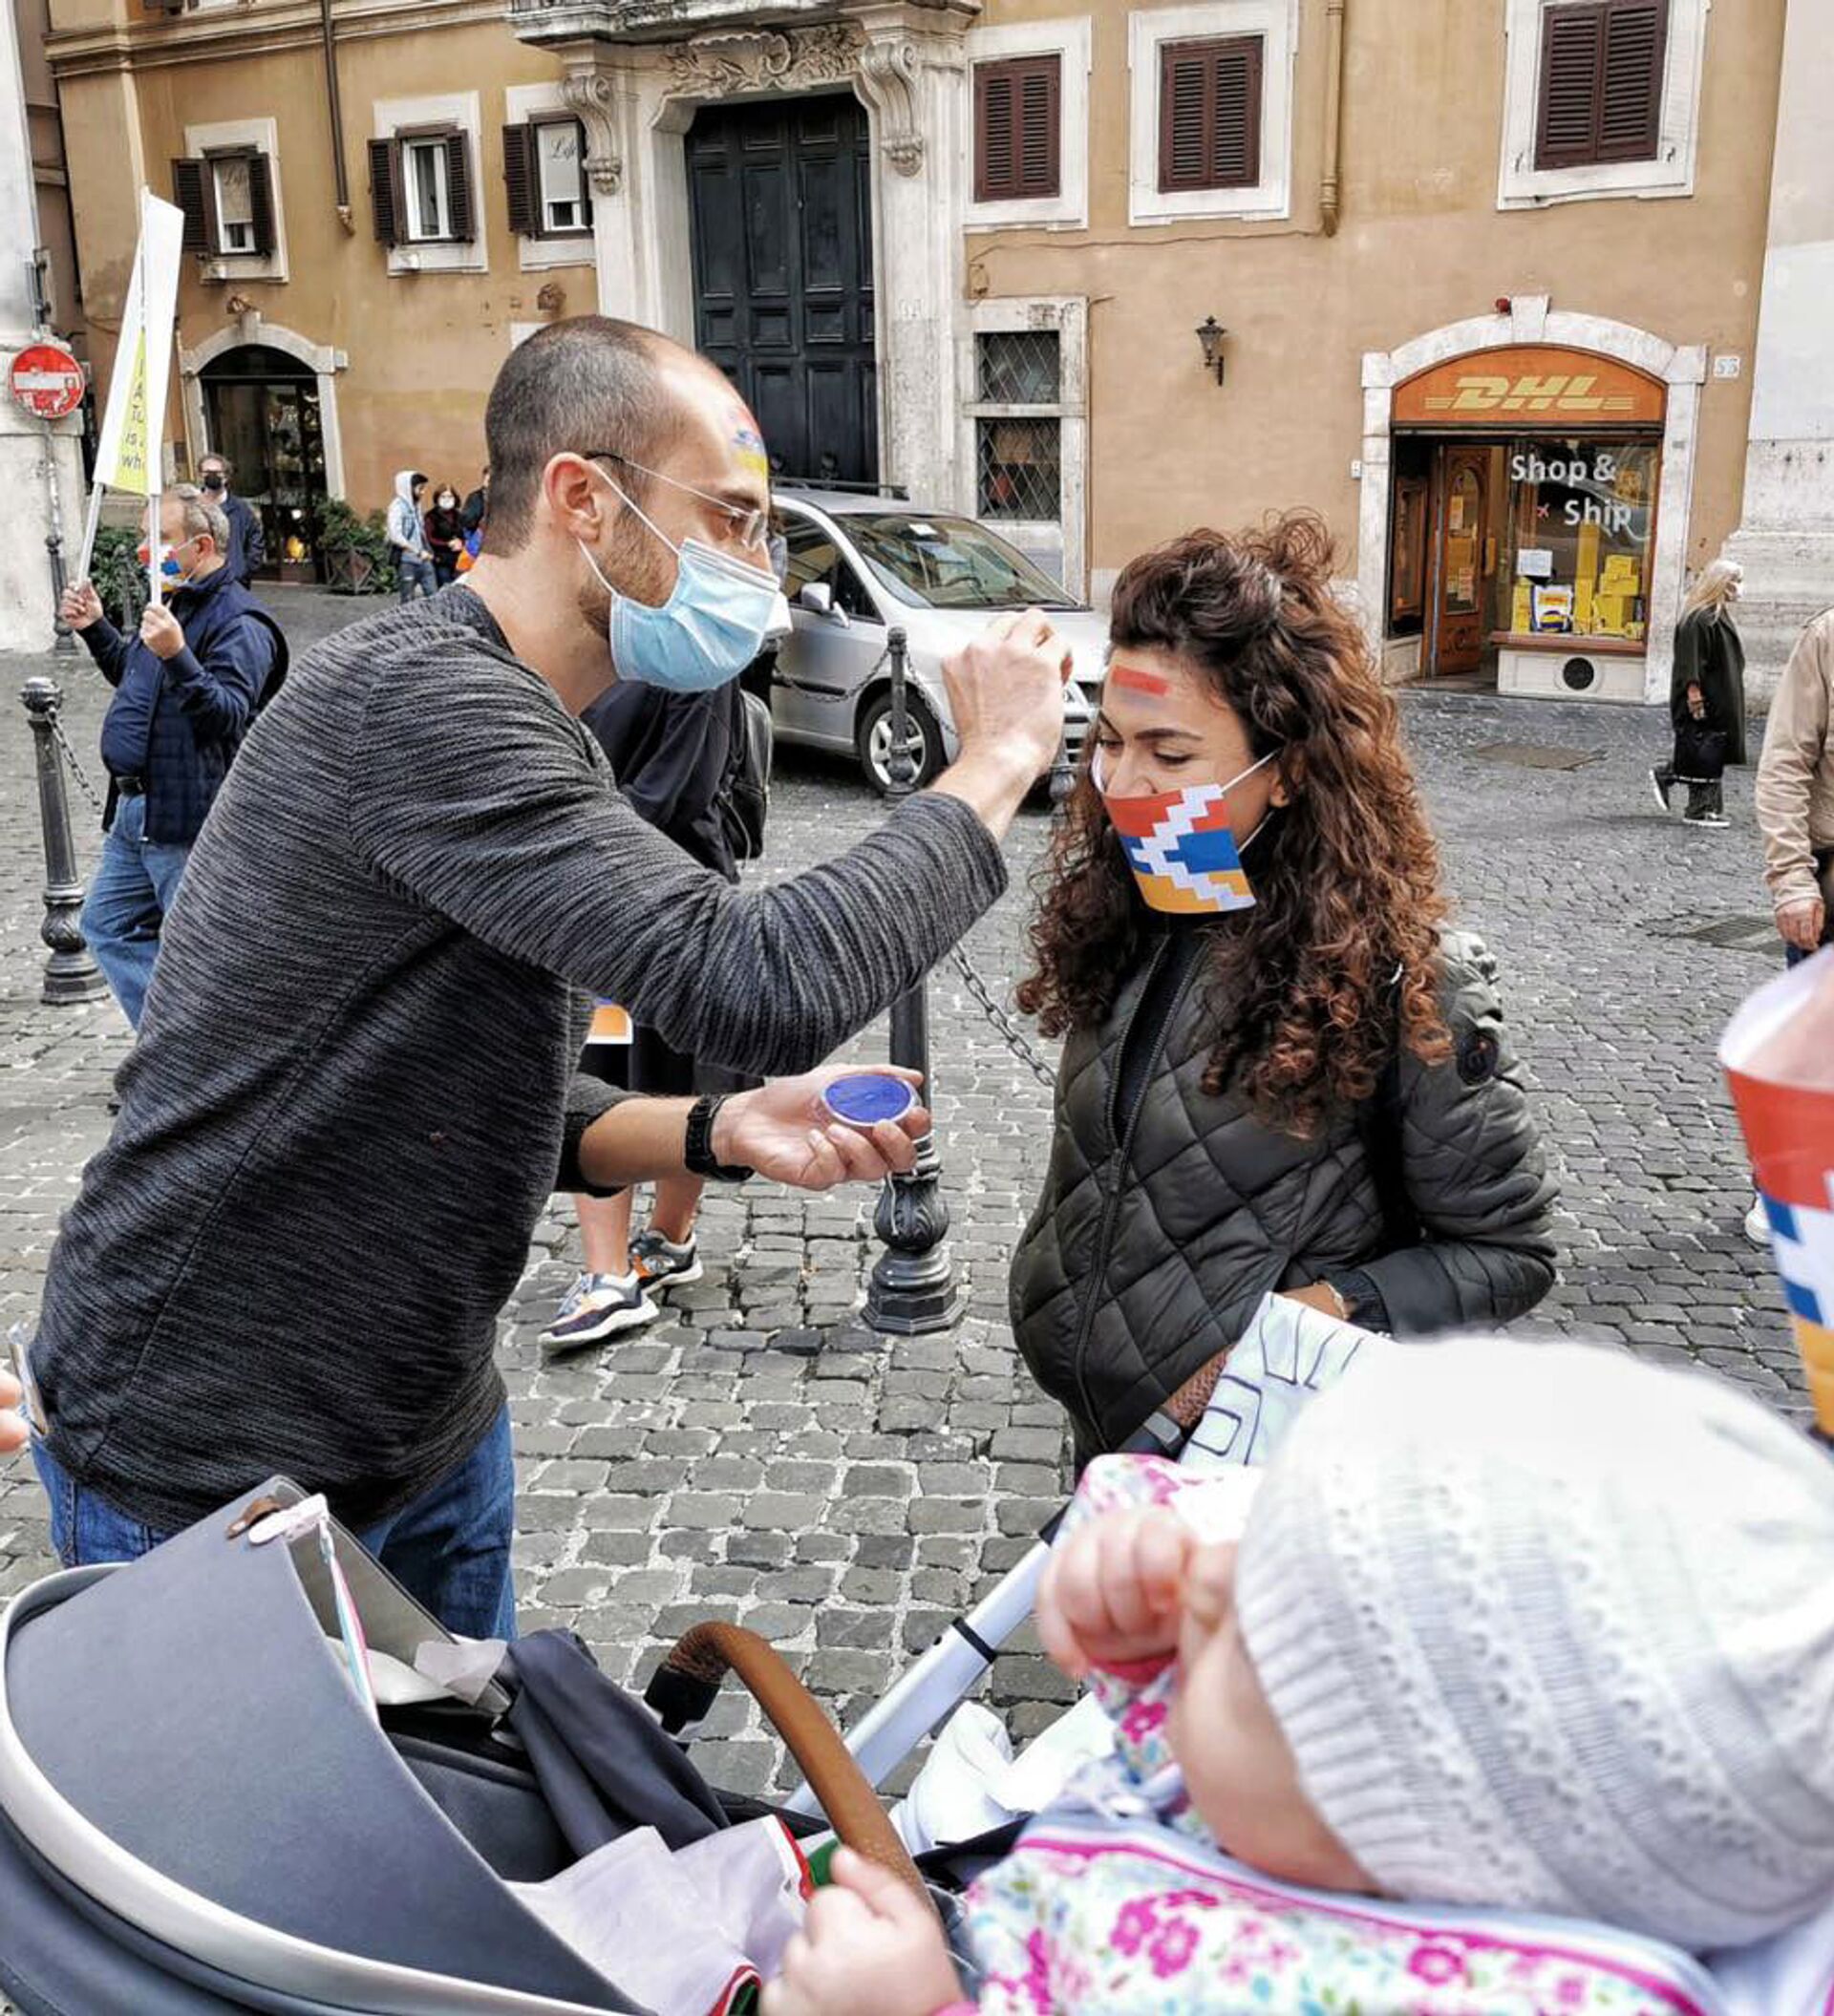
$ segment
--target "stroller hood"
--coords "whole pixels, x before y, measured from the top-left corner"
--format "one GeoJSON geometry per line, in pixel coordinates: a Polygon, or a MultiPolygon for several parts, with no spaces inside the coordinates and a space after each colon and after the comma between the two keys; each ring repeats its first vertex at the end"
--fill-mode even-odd
{"type": "MultiPolygon", "coordinates": [[[[9,1837],[0,1856],[0,1917],[11,1929],[31,1914],[78,1911],[94,1939],[169,1949],[226,1982],[257,1991],[244,2006],[417,2011],[630,2010],[635,2006],[526,1910],[479,1848],[519,1773],[481,1763],[456,1791],[396,1745],[359,1702],[326,1639],[323,1568],[312,1548],[230,1538],[231,1506],[130,1565],[56,1574],[16,1597],[0,1622],[0,1811],[9,1837]],[[471,1817],[463,1834],[447,1812],[471,1817]]],[[[411,1663],[415,1642],[445,1635],[340,1531],[337,1557],[373,1635],[411,1663]]],[[[28,2008],[53,2005],[53,1984],[27,1981],[8,1984],[28,2008]]],[[[278,1479],[263,1491],[291,1503],[298,1489],[278,1479]]],[[[212,2006],[148,2000],[136,2007],[212,2006]]]]}

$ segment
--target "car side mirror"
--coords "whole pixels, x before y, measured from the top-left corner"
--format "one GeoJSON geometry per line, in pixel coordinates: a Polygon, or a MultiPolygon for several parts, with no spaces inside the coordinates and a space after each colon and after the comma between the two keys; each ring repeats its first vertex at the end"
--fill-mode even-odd
{"type": "Polygon", "coordinates": [[[798,596],[798,605],[809,612],[830,618],[835,611],[831,585],[823,582],[812,581],[803,585],[798,596]]]}

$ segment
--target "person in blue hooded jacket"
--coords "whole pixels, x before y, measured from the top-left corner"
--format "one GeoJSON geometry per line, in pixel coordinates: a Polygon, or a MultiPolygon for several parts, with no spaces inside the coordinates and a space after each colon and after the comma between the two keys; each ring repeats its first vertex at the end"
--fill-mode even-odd
{"type": "Polygon", "coordinates": [[[126,637],[108,619],[94,586],[87,581],[66,591],[60,614],[79,635],[115,692],[101,731],[101,755],[110,776],[103,854],[80,918],[85,938],[130,1024],[138,1030],[165,918],[173,903],[192,846],[257,708],[284,678],[288,651],[280,627],[225,565],[230,531],[221,507],[194,485],[166,491],[160,505],[160,562],[166,600],[144,609],[137,636],[126,637]]]}

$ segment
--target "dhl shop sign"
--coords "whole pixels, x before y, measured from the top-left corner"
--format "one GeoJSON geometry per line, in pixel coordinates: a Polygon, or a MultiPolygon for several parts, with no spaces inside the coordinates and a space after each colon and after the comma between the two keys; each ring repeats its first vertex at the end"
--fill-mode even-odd
{"type": "MultiPolygon", "coordinates": [[[[1634,515],[1646,502],[1634,471],[1622,470],[1620,453],[1609,447],[1544,455],[1537,451],[1517,451],[1509,457],[1508,474],[1512,482],[1550,488],[1567,487],[1579,493],[1559,500],[1560,519],[1570,528],[1593,521],[1609,534],[1632,530],[1634,515]]],[[[1544,498],[1542,516],[1546,516],[1546,505],[1556,500],[1544,498]]]]}
{"type": "Polygon", "coordinates": [[[1392,417],[1394,425],[1447,428],[1659,426],[1665,418],[1666,389],[1661,382],[1611,358],[1550,346],[1521,346],[1465,354],[1430,368],[1394,389],[1392,417]]]}

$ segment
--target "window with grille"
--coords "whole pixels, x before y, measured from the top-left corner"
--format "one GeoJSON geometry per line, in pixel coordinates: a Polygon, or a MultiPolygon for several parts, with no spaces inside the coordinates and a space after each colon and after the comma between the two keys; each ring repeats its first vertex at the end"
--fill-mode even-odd
{"type": "Polygon", "coordinates": [[[1669,0],[1563,0],[1546,8],[1542,17],[1534,166],[1540,170],[1653,159],[1660,145],[1662,92],[1669,26],[1669,0]]]}
{"type": "Polygon", "coordinates": [[[1056,522],[1062,515],[1062,413],[1035,409],[1060,408],[1062,394],[1060,339],[1056,329],[982,332],[976,336],[976,488],[978,516],[992,521],[1056,522]]]}
{"type": "Polygon", "coordinates": [[[1159,188],[1162,193],[1253,187],[1260,181],[1262,106],[1265,41],[1261,35],[1241,35],[1203,40],[1163,43],[1160,48],[1159,188]]]}
{"type": "Polygon", "coordinates": [[[1061,57],[1053,53],[974,65],[975,167],[974,199],[977,202],[1052,199],[1060,193],[1059,143],[1061,93],[1061,57]]]}

